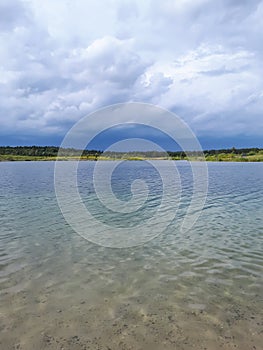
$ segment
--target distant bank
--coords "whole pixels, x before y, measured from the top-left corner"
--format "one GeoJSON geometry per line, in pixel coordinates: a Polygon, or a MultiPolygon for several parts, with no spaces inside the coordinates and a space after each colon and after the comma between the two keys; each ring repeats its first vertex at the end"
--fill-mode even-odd
{"type": "Polygon", "coordinates": [[[237,148],[214,150],[204,150],[202,155],[200,152],[194,151],[185,152],[183,151],[168,152],[148,151],[116,152],[105,152],[97,150],[79,150],[72,148],[67,148],[61,149],[55,146],[22,146],[12,147],[8,146],[4,147],[0,147],[0,161],[45,161],[68,160],[78,160],[79,158],[84,161],[87,160],[93,161],[102,160],[180,160],[200,161],[202,160],[211,161],[254,162],[259,162],[263,161],[263,148],[251,148],[235,149],[237,148]]]}

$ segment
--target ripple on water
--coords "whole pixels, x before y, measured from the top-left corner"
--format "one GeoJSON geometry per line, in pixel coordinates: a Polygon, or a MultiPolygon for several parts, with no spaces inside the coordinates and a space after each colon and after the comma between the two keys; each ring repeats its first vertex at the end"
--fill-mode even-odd
{"type": "MultiPolygon", "coordinates": [[[[65,222],[56,203],[53,185],[53,163],[0,163],[0,207],[2,214],[0,220],[0,278],[1,298],[0,345],[7,349],[16,347],[27,350],[45,348],[83,349],[87,348],[138,349],[239,349],[243,350],[259,348],[262,342],[262,268],[263,264],[262,245],[263,166],[259,164],[209,164],[210,181],[207,203],[199,220],[190,232],[183,233],[179,230],[192,188],[187,166],[178,164],[183,184],[182,203],[175,220],[161,236],[143,246],[131,249],[109,249],[93,245],[75,234],[65,222]]],[[[136,163],[136,171],[143,166],[141,173],[148,176],[153,190],[155,182],[160,196],[159,182],[145,165],[136,163]]],[[[133,162],[126,162],[122,171],[116,179],[124,179],[127,171],[133,176],[133,162]]],[[[81,166],[82,185],[88,181],[87,170],[93,164],[84,162],[81,166]]],[[[149,201],[149,208],[153,210],[158,202],[153,193],[149,201]]],[[[118,190],[126,191],[125,180],[115,185],[118,190]]]]}

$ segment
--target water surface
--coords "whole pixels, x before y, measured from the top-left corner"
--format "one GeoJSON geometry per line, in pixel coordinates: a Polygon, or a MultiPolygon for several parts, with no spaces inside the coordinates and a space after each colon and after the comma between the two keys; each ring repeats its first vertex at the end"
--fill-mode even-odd
{"type": "MultiPolygon", "coordinates": [[[[180,224],[192,194],[192,179],[189,164],[182,162],[176,163],[182,182],[182,200],[176,218],[162,235],[142,246],[126,249],[111,249],[98,246],[85,240],[75,233],[63,218],[56,201],[53,182],[54,162],[1,162],[0,170],[0,348],[5,349],[106,349],[143,349],[243,349],[259,349],[263,341],[262,324],[262,253],[263,163],[209,163],[209,191],[206,204],[196,225],[186,234],[180,233],[180,224]]],[[[124,162],[113,175],[112,187],[117,197],[123,200],[129,199],[131,195],[129,184],[136,178],[144,178],[148,181],[150,192],[148,205],[136,216],[123,216],[115,225],[131,225],[136,230],[136,222],[146,218],[154,213],[162,195],[161,181],[156,171],[145,162],[124,162]]],[[[99,218],[113,221],[117,219],[96,201],[91,174],[95,163],[82,161],[79,168],[80,191],[87,206],[99,218]]],[[[165,168],[168,163],[164,161],[158,164],[165,168]]]]}

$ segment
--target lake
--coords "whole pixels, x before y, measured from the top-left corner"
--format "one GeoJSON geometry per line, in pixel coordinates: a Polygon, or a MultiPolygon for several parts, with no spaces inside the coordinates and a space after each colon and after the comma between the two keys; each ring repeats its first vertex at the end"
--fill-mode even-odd
{"type": "MultiPolygon", "coordinates": [[[[110,248],[92,243],[78,235],[65,220],[58,205],[54,188],[54,162],[1,162],[0,167],[0,340],[0,348],[5,349],[77,349],[119,350],[200,349],[214,350],[221,349],[261,349],[263,338],[262,268],[263,198],[263,163],[208,163],[209,183],[207,200],[199,218],[190,231],[181,233],[180,226],[190,199],[193,187],[190,165],[186,162],[175,162],[181,181],[181,199],[175,218],[162,233],[146,243],[134,247],[110,248]]],[[[118,164],[111,183],[113,192],[122,201],[131,200],[131,184],[136,178],[147,180],[149,192],[147,203],[140,212],[116,215],[99,203],[93,186],[92,173],[96,162],[80,162],[78,174],[79,190],[85,204],[95,218],[106,223],[110,222],[118,228],[132,227],[136,234],[136,226],[156,213],[162,197],[162,183],[157,171],[145,161],[131,161],[118,164]]],[[[157,162],[165,174],[169,162],[157,162]]],[[[110,162],[100,162],[106,173],[110,162]]],[[[96,226],[91,225],[90,230],[96,235],[96,226]]],[[[169,199],[165,204],[171,211],[169,199]]]]}

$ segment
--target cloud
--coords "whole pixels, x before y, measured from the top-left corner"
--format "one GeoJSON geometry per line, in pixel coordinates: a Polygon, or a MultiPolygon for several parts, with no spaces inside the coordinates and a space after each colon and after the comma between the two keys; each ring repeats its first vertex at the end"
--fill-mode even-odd
{"type": "Polygon", "coordinates": [[[3,0],[0,7],[0,135],[12,135],[12,140],[30,135],[37,141],[38,137],[64,135],[71,125],[86,114],[113,103],[132,101],[150,102],[177,112],[194,130],[198,135],[262,135],[262,110],[263,72],[262,64],[263,54],[261,45],[263,30],[261,18],[263,14],[263,1],[256,0],[244,1],[222,1],[200,0],[163,1],[149,0],[143,2],[135,1],[106,0],[98,4],[93,1],[80,0],[76,3],[50,0],[40,3],[36,0],[21,1],[17,0],[3,0]]]}
{"type": "Polygon", "coordinates": [[[24,25],[29,22],[30,22],[30,13],[29,8],[24,5],[21,1],[17,0],[1,0],[0,7],[0,30],[3,31],[8,31],[12,30],[15,26],[19,26],[24,25]]]}

